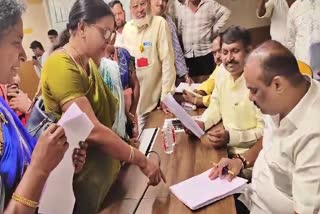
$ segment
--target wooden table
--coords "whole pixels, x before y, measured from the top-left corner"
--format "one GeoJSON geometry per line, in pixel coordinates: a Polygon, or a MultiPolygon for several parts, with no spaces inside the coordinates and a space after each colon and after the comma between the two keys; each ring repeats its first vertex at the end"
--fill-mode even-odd
{"type": "MultiPolygon", "coordinates": [[[[210,161],[218,162],[223,157],[227,157],[226,150],[216,150],[210,149],[200,144],[198,139],[188,137],[185,133],[177,133],[177,143],[173,153],[169,155],[165,153],[163,147],[161,139],[161,134],[157,136],[156,142],[152,150],[158,152],[161,158],[161,167],[167,179],[167,183],[160,183],[157,187],[148,186],[146,177],[141,173],[137,167],[131,166],[122,169],[120,173],[117,181],[113,186],[108,195],[107,203],[107,207],[101,214],[112,213],[126,214],[128,213],[147,214],[186,214],[191,213],[212,214],[216,213],[223,214],[231,214],[236,213],[234,203],[233,197],[231,196],[196,211],[192,211],[181,202],[169,191],[169,187],[174,184],[178,183],[195,175],[202,173],[211,167],[210,161]]],[[[148,128],[161,127],[165,118],[171,118],[175,116],[167,115],[160,111],[155,111],[151,113],[146,126],[148,128]]],[[[202,114],[203,110],[192,111],[192,115],[202,114]]],[[[156,160],[156,156],[152,154],[151,158],[156,160]]]]}

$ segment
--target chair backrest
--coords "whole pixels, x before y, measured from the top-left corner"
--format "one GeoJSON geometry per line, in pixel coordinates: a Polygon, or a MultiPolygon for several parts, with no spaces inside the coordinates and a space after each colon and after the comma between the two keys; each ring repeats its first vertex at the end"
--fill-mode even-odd
{"type": "Polygon", "coordinates": [[[305,63],[299,60],[297,61],[298,63],[299,69],[302,74],[310,76],[311,78],[313,77],[313,73],[311,67],[305,63]]]}

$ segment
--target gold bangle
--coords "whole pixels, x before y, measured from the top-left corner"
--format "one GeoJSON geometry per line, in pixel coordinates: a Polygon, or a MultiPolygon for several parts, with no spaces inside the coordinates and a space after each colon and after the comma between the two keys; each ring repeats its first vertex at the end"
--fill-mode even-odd
{"type": "Polygon", "coordinates": [[[128,160],[128,162],[132,162],[133,159],[134,161],[134,150],[132,146],[130,145],[129,144],[130,148],[130,154],[128,160]]]}
{"type": "Polygon", "coordinates": [[[28,207],[36,209],[38,207],[39,203],[25,198],[15,193],[13,193],[12,198],[13,200],[22,204],[28,207]]]}

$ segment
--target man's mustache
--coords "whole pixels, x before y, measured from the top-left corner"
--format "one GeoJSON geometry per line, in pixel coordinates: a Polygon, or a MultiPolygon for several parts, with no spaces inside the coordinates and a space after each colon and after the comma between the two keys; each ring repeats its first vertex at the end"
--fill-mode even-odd
{"type": "Polygon", "coordinates": [[[235,65],[240,63],[234,60],[231,61],[226,63],[226,67],[227,66],[230,64],[234,64],[235,65]]]}

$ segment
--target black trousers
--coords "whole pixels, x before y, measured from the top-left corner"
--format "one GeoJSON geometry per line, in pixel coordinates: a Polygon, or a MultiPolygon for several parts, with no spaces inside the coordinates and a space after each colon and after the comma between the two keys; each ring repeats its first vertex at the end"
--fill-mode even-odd
{"type": "Polygon", "coordinates": [[[236,213],[239,214],[250,214],[250,212],[246,206],[240,201],[237,198],[241,195],[239,194],[235,194],[234,197],[236,209],[236,213]]]}
{"type": "Polygon", "coordinates": [[[186,62],[187,66],[189,69],[189,75],[192,76],[210,75],[212,73],[216,66],[214,62],[213,54],[212,52],[204,56],[191,58],[186,58],[186,62]]]}

